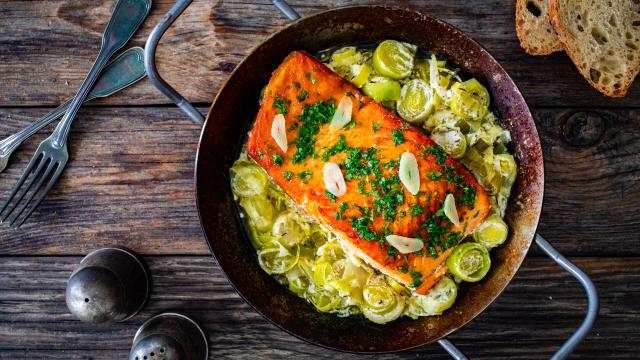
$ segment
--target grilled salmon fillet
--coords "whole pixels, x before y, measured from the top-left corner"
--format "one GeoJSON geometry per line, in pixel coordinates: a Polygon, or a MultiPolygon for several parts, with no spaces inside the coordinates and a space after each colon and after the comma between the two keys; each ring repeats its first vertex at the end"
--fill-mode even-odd
{"type": "Polygon", "coordinates": [[[316,59],[305,52],[292,52],[274,72],[262,95],[259,112],[248,139],[248,153],[293,200],[300,208],[338,236],[342,244],[375,268],[419,294],[427,293],[447,271],[445,261],[454,246],[481,223],[489,211],[490,202],[486,192],[466,169],[420,130],[407,123],[368,97],[316,59]],[[420,177],[420,190],[413,196],[398,179],[399,159],[403,152],[411,152],[417,159],[420,177]],[[323,167],[328,162],[338,163],[344,176],[347,190],[343,196],[336,197],[326,190],[323,178],[323,167]],[[350,96],[353,104],[352,121],[341,129],[333,129],[328,125],[342,96],[350,96]],[[385,237],[390,234],[423,239],[425,247],[417,252],[402,254],[386,242],[385,237]],[[277,114],[284,114],[288,148],[284,153],[272,135],[272,125],[277,114]],[[454,195],[460,220],[456,226],[442,214],[443,200],[450,193],[454,195]]]}

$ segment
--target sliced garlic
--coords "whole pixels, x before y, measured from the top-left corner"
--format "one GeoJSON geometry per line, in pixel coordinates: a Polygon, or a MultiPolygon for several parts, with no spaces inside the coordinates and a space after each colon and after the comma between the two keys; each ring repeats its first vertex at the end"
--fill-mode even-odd
{"type": "Polygon", "coordinates": [[[275,141],[282,151],[286,153],[288,148],[288,144],[286,131],[286,127],[284,115],[278,113],[274,118],[272,124],[271,131],[271,135],[275,141]]]}
{"type": "Polygon", "coordinates": [[[331,129],[341,129],[351,121],[353,104],[351,97],[346,95],[341,98],[331,121],[330,126],[331,129]]]}
{"type": "Polygon", "coordinates": [[[389,235],[385,237],[387,242],[401,253],[406,254],[416,252],[420,250],[425,246],[422,240],[417,238],[412,238],[396,235],[389,235]]]}
{"type": "Polygon", "coordinates": [[[399,177],[402,183],[405,187],[412,195],[416,195],[419,191],[420,187],[420,175],[417,160],[413,154],[409,152],[404,152],[401,156],[399,164],[399,177]]]}
{"type": "Polygon", "coordinates": [[[455,225],[459,225],[459,218],[458,213],[456,208],[455,199],[453,195],[454,194],[448,194],[445,199],[443,207],[444,207],[444,213],[447,218],[455,225]]]}
{"type": "Polygon", "coordinates": [[[331,162],[327,162],[324,166],[323,171],[323,179],[325,184],[326,190],[337,197],[341,196],[345,194],[347,190],[345,181],[342,172],[340,168],[337,164],[331,162]]]}

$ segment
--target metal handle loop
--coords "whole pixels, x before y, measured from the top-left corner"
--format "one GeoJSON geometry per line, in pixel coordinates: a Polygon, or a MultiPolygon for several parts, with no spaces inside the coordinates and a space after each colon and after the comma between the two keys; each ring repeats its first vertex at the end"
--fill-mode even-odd
{"type": "Polygon", "coordinates": [[[567,259],[554,248],[540,235],[536,233],[535,241],[541,249],[559,265],[573,276],[583,287],[588,299],[588,305],[585,317],[581,325],[574,333],[551,358],[553,360],[561,360],[567,358],[574,349],[587,335],[593,326],[598,315],[599,311],[599,299],[597,290],[591,279],[578,267],[567,259]]]}
{"type": "Polygon", "coordinates": [[[284,15],[289,19],[289,20],[294,21],[300,18],[300,15],[284,0],[272,0],[273,5],[284,15]]]}
{"type": "MultiPolygon", "coordinates": [[[[599,309],[599,299],[596,288],[591,279],[578,267],[567,259],[554,248],[540,235],[536,233],[535,241],[545,253],[564,269],[580,282],[584,289],[588,299],[588,305],[585,317],[581,325],[574,333],[551,358],[553,360],[562,360],[567,358],[579,343],[583,341],[593,326],[598,315],[599,309]]],[[[446,339],[442,339],[437,342],[455,359],[458,360],[465,360],[467,359],[461,351],[455,347],[455,345],[446,339]]]]}
{"type": "Polygon", "coordinates": [[[204,124],[204,118],[202,114],[170,85],[164,80],[158,72],[155,63],[155,57],[156,49],[161,38],[171,25],[190,4],[193,0],[178,0],[169,11],[153,29],[145,45],[145,55],[144,62],[147,75],[152,84],[186,113],[193,122],[200,125],[204,124]]]}

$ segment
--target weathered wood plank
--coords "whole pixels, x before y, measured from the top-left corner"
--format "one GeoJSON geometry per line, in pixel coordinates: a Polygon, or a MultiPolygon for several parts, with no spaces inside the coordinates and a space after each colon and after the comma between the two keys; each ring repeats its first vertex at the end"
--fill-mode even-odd
{"type": "MultiPolygon", "coordinates": [[[[211,345],[211,358],[273,358],[292,357],[305,359],[320,358],[374,358],[341,354],[309,345],[285,333],[265,320],[244,303],[228,284],[211,257],[161,257],[146,257],[153,276],[154,288],[150,303],[140,315],[124,323],[108,326],[82,324],[68,314],[64,301],[64,290],[67,279],[80,257],[0,257],[0,340],[0,358],[111,359],[126,357],[135,329],[146,319],[156,313],[172,309],[191,314],[202,323],[209,334],[211,345]]],[[[581,287],[568,275],[546,258],[529,258],[515,280],[504,293],[488,310],[466,327],[452,335],[451,339],[473,359],[547,359],[581,321],[586,304],[581,287]]],[[[595,359],[629,359],[637,357],[637,348],[640,343],[640,313],[636,304],[640,298],[640,258],[579,258],[574,260],[592,276],[599,289],[602,302],[600,317],[593,332],[576,351],[574,358],[595,359]]],[[[448,357],[434,344],[425,348],[399,354],[376,357],[384,359],[413,358],[432,356],[438,359],[448,357]]]]}
{"type": "MultiPolygon", "coordinates": [[[[44,2],[10,0],[0,2],[0,77],[3,83],[0,93],[0,106],[56,105],[75,93],[95,57],[100,43],[99,37],[107,21],[114,0],[104,1],[57,0],[44,2]]],[[[193,102],[208,103],[230,72],[252,48],[263,40],[271,33],[285,25],[286,21],[268,1],[247,2],[242,0],[217,1],[195,1],[185,13],[167,33],[158,51],[158,66],[169,81],[193,102]]],[[[624,100],[606,99],[584,81],[565,54],[560,53],[545,57],[528,56],[520,49],[514,30],[514,1],[463,1],[436,0],[427,2],[419,1],[403,1],[396,5],[418,10],[449,22],[463,30],[486,47],[501,63],[512,76],[532,106],[638,106],[640,102],[640,86],[637,81],[624,100]]],[[[112,104],[165,104],[169,101],[145,81],[119,95],[101,102],[112,104]]],[[[290,2],[304,16],[345,5],[389,3],[384,1],[340,1],[334,0],[321,2],[303,0],[290,2]]],[[[170,0],[154,1],[152,13],[130,44],[143,46],[150,30],[174,2],[170,0]]],[[[366,19],[373,22],[381,19],[366,19]]]]}
{"type": "MultiPolygon", "coordinates": [[[[62,178],[41,207],[21,230],[14,232],[0,225],[0,254],[83,254],[97,247],[115,244],[125,245],[145,254],[208,254],[197,218],[193,197],[192,174],[199,129],[174,108],[83,108],[71,134],[71,161],[62,178]]],[[[562,251],[570,255],[623,256],[640,256],[640,215],[637,210],[640,193],[640,112],[636,110],[603,110],[541,109],[534,112],[542,139],[546,161],[546,194],[540,232],[562,251]]],[[[43,134],[38,134],[15,154],[8,170],[0,176],[0,196],[4,197],[22,172],[43,134]]],[[[8,135],[47,111],[43,109],[0,109],[0,138],[8,135]]]]}

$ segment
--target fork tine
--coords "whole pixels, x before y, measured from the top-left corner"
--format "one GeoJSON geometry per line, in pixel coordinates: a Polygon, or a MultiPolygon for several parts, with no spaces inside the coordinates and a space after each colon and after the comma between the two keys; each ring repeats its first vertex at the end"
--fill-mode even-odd
{"type": "MultiPolygon", "coordinates": [[[[22,214],[29,206],[32,200],[38,195],[40,190],[44,184],[48,179],[53,170],[60,167],[59,163],[51,161],[45,171],[40,178],[36,186],[26,201],[25,200],[20,209],[10,222],[11,227],[19,219],[22,214]]],[[[27,218],[31,213],[37,206],[37,203],[29,212],[27,218]]],[[[44,197],[48,191],[48,186],[46,190],[39,199],[44,197]]],[[[54,177],[50,179],[49,184],[53,181],[54,183],[55,181],[54,177]]],[[[14,208],[18,208],[19,203],[16,203],[14,208]]],[[[23,219],[22,224],[25,219],[23,219]]]]}
{"type": "MultiPolygon", "coordinates": [[[[34,211],[44,199],[48,193],[55,184],[62,173],[64,169],[65,165],[64,163],[56,163],[57,167],[56,171],[51,177],[45,189],[38,198],[35,203],[28,212],[22,219],[19,223],[14,226],[14,224],[18,217],[11,222],[10,226],[17,229],[29,218],[34,211]]],[[[31,200],[30,198],[26,205],[24,207],[25,209],[27,205],[31,200]]],[[[20,212],[24,211],[24,209],[20,212]]]]}
{"type": "MultiPolygon", "coordinates": [[[[5,211],[12,201],[17,193],[20,189],[28,177],[33,173],[35,177],[30,181],[29,188],[40,171],[46,161],[43,154],[38,155],[40,156],[34,156],[31,160],[24,172],[14,187],[0,210],[0,216],[5,211]],[[36,164],[40,164],[39,165],[35,172],[31,172],[36,164]]],[[[4,222],[7,218],[13,211],[26,192],[23,192],[19,199],[9,211],[6,215],[0,218],[0,223],[4,222]]]]}

